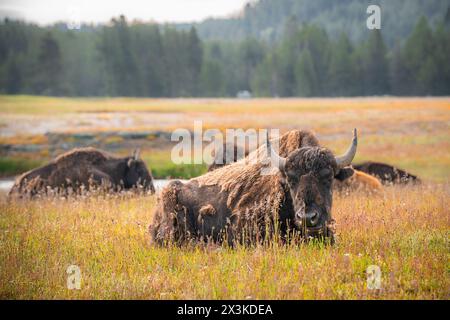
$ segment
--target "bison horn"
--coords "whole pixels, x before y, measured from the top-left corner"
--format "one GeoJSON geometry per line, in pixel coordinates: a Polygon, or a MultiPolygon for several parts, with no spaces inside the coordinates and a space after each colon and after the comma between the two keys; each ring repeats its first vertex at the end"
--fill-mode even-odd
{"type": "Polygon", "coordinates": [[[357,150],[357,131],[355,128],[353,131],[353,137],[352,142],[346,153],[340,156],[335,157],[338,169],[340,169],[350,165],[354,158],[357,150]]]}
{"type": "Polygon", "coordinates": [[[271,160],[271,164],[273,165],[275,164],[278,168],[280,171],[284,170],[286,162],[286,158],[279,156],[279,155],[273,148],[270,141],[269,136],[268,130],[266,130],[267,153],[267,157],[271,160]]]}
{"type": "Polygon", "coordinates": [[[136,149],[135,149],[132,156],[134,159],[134,160],[138,160],[139,158],[140,153],[140,149],[138,148],[136,149]]]}

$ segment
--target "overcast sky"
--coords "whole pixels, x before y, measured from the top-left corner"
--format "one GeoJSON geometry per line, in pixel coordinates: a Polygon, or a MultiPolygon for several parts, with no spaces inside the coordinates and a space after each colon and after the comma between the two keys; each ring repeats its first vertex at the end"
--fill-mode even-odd
{"type": "Polygon", "coordinates": [[[115,0],[0,0],[0,17],[11,16],[42,24],[46,24],[58,21],[70,21],[79,20],[83,22],[107,22],[111,17],[123,14],[130,20],[137,19],[145,21],[170,22],[186,22],[199,21],[211,16],[216,17],[225,16],[237,13],[250,0],[121,0],[123,1],[115,0]]]}

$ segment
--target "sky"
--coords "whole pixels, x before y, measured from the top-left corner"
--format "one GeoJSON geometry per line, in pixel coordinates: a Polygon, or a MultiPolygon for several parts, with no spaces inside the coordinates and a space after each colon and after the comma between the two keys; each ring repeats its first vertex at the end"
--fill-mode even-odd
{"type": "Polygon", "coordinates": [[[249,0],[3,0],[2,0],[0,0],[0,17],[8,16],[45,25],[60,21],[91,22],[97,23],[109,21],[111,17],[124,14],[129,21],[136,19],[144,21],[154,21],[162,23],[167,22],[187,22],[200,21],[209,17],[222,17],[238,13],[249,0]]]}

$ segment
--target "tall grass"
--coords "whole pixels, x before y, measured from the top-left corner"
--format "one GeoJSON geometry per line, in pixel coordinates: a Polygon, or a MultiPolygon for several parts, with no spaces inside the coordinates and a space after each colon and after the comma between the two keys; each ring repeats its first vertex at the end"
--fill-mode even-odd
{"type": "Polygon", "coordinates": [[[333,214],[337,224],[337,243],[333,246],[326,246],[316,243],[288,246],[275,245],[232,249],[220,246],[185,248],[158,248],[151,245],[147,229],[155,202],[155,197],[113,196],[69,200],[47,199],[28,201],[9,202],[3,197],[0,202],[0,298],[39,299],[45,298],[130,299],[222,299],[341,299],[448,299],[450,282],[448,274],[450,212],[448,207],[449,185],[431,185],[419,187],[389,187],[382,195],[374,197],[358,193],[335,196],[333,214]],[[79,265],[82,274],[81,290],[68,290],[66,269],[71,264],[79,265]],[[370,265],[378,265],[382,272],[381,290],[367,289],[366,269],[370,265]]]}

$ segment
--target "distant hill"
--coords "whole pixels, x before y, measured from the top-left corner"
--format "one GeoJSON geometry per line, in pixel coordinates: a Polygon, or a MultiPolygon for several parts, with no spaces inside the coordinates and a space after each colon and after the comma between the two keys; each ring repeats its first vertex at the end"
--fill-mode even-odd
{"type": "MultiPolygon", "coordinates": [[[[246,37],[250,36],[269,41],[273,41],[279,39],[288,20],[294,17],[300,25],[304,23],[309,24],[316,24],[325,29],[331,37],[335,37],[343,31],[348,34],[351,40],[358,41],[368,36],[368,30],[366,26],[367,15],[366,10],[369,5],[374,4],[381,6],[382,30],[383,37],[389,46],[404,38],[410,33],[418,19],[423,15],[427,18],[431,25],[443,20],[450,7],[450,0],[304,0],[261,0],[250,2],[242,9],[241,14],[234,17],[208,19],[195,25],[201,38],[207,40],[240,40],[246,37]]],[[[177,27],[182,29],[190,28],[192,24],[178,24],[177,27]]]]}

